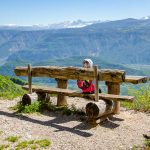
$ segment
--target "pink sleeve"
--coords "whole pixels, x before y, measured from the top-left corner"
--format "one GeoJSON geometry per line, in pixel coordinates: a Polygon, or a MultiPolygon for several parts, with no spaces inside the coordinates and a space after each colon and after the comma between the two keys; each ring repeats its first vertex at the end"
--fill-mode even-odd
{"type": "Polygon", "coordinates": [[[78,80],[77,83],[78,87],[82,89],[83,87],[83,85],[84,81],[80,80],[78,80]]]}

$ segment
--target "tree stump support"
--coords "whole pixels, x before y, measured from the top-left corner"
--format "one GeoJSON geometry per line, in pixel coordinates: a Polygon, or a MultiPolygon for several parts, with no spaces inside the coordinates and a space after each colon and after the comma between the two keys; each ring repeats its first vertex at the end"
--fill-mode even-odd
{"type": "Polygon", "coordinates": [[[24,94],[22,98],[22,103],[24,106],[28,104],[29,105],[30,105],[38,100],[38,96],[37,93],[32,93],[30,94],[24,94]]]}
{"type": "MultiPolygon", "coordinates": [[[[58,94],[57,97],[57,106],[66,106],[67,104],[67,96],[65,96],[62,94],[58,94]]],[[[59,88],[66,89],[67,88],[67,84],[68,82],[67,81],[69,80],[57,79],[56,78],[57,84],[58,89],[59,88]]]]}
{"type": "MultiPolygon", "coordinates": [[[[112,94],[119,95],[120,93],[120,83],[118,82],[106,82],[106,84],[108,88],[108,94],[112,94]]],[[[119,102],[114,102],[114,109],[113,114],[119,114],[120,112],[120,102],[118,101],[119,102]]]]}
{"type": "Polygon", "coordinates": [[[86,105],[86,113],[88,117],[89,120],[95,119],[96,121],[96,119],[101,117],[103,116],[107,116],[107,115],[112,113],[113,111],[114,106],[114,102],[112,101],[99,100],[98,102],[91,102],[86,105]]]}

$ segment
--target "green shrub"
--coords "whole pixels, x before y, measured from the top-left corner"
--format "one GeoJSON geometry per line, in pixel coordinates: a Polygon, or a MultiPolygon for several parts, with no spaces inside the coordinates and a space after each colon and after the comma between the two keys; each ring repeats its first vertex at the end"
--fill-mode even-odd
{"type": "Polygon", "coordinates": [[[71,107],[66,106],[62,106],[60,107],[56,106],[50,102],[46,103],[48,102],[42,101],[37,101],[35,102],[30,105],[25,105],[25,106],[21,103],[23,102],[18,102],[18,104],[10,108],[13,110],[14,110],[18,113],[27,113],[42,112],[42,111],[47,109],[47,110],[55,112],[59,112],[63,114],[64,115],[78,114],[79,115],[85,115],[85,113],[82,109],[78,109],[74,106],[76,105],[72,105],[71,107]]]}
{"type": "Polygon", "coordinates": [[[16,105],[12,107],[11,108],[11,109],[16,111],[18,113],[27,113],[42,112],[47,106],[45,105],[47,104],[41,101],[37,101],[35,102],[30,105],[25,105],[25,106],[21,103],[23,102],[18,102],[17,105],[16,105]]]}
{"type": "Polygon", "coordinates": [[[10,77],[10,80],[14,82],[15,84],[22,85],[22,86],[27,84],[27,82],[18,78],[14,77],[10,77]]]}
{"type": "Polygon", "coordinates": [[[35,102],[30,105],[23,106],[25,107],[24,108],[23,112],[25,113],[29,113],[38,112],[40,111],[40,103],[39,102],[35,102]]]}
{"type": "Polygon", "coordinates": [[[132,88],[128,89],[128,95],[136,96],[135,97],[135,101],[133,103],[125,102],[122,103],[122,106],[126,107],[130,109],[134,109],[140,111],[150,111],[150,85],[146,85],[148,86],[144,86],[139,89],[140,90],[130,89],[132,88]]]}

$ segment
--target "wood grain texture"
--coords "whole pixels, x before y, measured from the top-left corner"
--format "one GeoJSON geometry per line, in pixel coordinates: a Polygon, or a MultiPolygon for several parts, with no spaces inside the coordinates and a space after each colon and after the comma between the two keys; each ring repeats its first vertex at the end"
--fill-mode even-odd
{"type": "MultiPolygon", "coordinates": [[[[64,95],[60,93],[57,95],[57,106],[66,106],[67,104],[67,96],[64,95]]],[[[67,89],[67,80],[57,79],[56,78],[57,83],[57,87],[63,89],[67,89]]]]}
{"type": "Polygon", "coordinates": [[[145,83],[149,81],[150,79],[150,77],[144,76],[131,76],[127,75],[126,77],[125,75],[125,82],[128,83],[137,84],[141,83],[145,83]]]}
{"type": "Polygon", "coordinates": [[[86,105],[86,114],[89,120],[95,119],[100,117],[103,116],[107,115],[112,113],[114,109],[113,106],[114,108],[114,102],[112,101],[108,101],[100,100],[97,102],[91,102],[86,105]]]}
{"type": "MultiPolygon", "coordinates": [[[[108,94],[120,95],[120,83],[110,82],[106,82],[106,84],[108,88],[108,94]]],[[[120,112],[120,101],[118,101],[114,103],[114,112],[113,110],[114,114],[119,114],[120,112]]]]}
{"type": "MultiPolygon", "coordinates": [[[[86,68],[74,67],[67,67],[49,66],[36,66],[32,67],[32,77],[47,77],[54,78],[63,79],[70,80],[68,79],[79,80],[94,80],[94,76],[93,69],[86,68]]],[[[124,82],[125,80],[125,72],[126,71],[120,70],[103,69],[99,70],[98,71],[98,80],[104,81],[119,82],[124,82]]],[[[27,76],[28,71],[27,67],[16,67],[14,71],[17,76],[27,76]]]]}

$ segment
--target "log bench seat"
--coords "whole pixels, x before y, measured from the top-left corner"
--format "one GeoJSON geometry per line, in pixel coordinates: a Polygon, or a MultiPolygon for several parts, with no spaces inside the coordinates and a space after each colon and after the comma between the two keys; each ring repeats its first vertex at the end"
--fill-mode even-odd
{"type": "MultiPolygon", "coordinates": [[[[41,93],[56,94],[60,94],[65,96],[76,97],[87,98],[85,99],[93,100],[94,102],[95,98],[95,94],[84,94],[78,91],[67,89],[57,88],[53,87],[39,86],[32,85],[32,91],[34,92],[41,93]]],[[[100,93],[99,95],[98,93],[99,99],[107,100],[120,101],[122,101],[133,102],[134,98],[134,96],[128,96],[120,95],[108,94],[100,93]]],[[[22,87],[24,88],[22,89],[29,90],[29,86],[27,85],[26,85],[22,87]]]]}
{"type": "MultiPolygon", "coordinates": [[[[32,89],[33,93],[24,95],[23,100],[22,98],[23,103],[27,103],[27,102],[31,103],[32,100],[34,103],[34,99],[37,99],[37,96],[39,100],[44,100],[45,98],[44,96],[43,99],[40,99],[41,95],[47,94],[45,96],[48,94],[56,94],[59,96],[66,96],[75,97],[86,98],[86,99],[91,101],[86,105],[85,110],[89,121],[92,120],[97,120],[97,119],[102,117],[103,116],[107,116],[114,113],[115,106],[115,102],[123,101],[132,102],[133,102],[134,98],[134,96],[129,96],[119,95],[100,93],[98,95],[98,101],[95,101],[95,94],[84,94],[79,91],[72,90],[68,89],[57,88],[53,87],[39,86],[32,85],[32,89]]],[[[29,90],[29,86],[27,85],[22,87],[24,88],[22,89],[29,90]]]]}

